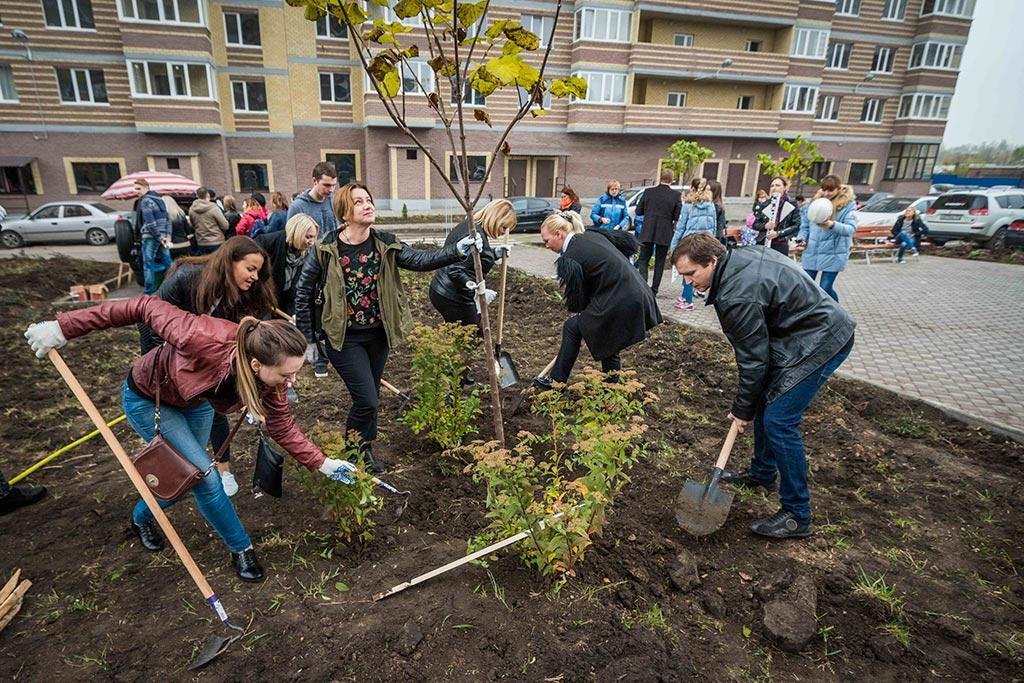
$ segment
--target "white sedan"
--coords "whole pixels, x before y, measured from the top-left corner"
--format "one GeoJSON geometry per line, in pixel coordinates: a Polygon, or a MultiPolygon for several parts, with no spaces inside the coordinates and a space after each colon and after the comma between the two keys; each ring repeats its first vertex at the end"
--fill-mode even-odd
{"type": "Polygon", "coordinates": [[[857,222],[859,227],[876,227],[883,226],[891,228],[897,219],[909,206],[916,209],[920,217],[924,220],[927,210],[938,196],[925,196],[916,199],[912,197],[889,197],[877,200],[863,206],[857,213],[857,222]]]}
{"type": "Polygon", "coordinates": [[[0,243],[7,248],[14,249],[29,243],[56,242],[85,242],[98,246],[105,245],[113,239],[115,234],[114,226],[116,221],[128,217],[130,213],[118,211],[105,204],[96,202],[56,202],[42,205],[26,217],[15,219],[5,219],[0,226],[0,243]]]}

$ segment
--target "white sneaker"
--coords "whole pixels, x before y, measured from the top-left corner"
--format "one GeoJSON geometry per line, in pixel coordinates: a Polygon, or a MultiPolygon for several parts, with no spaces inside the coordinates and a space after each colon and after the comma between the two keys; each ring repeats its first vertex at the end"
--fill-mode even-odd
{"type": "Polygon", "coordinates": [[[220,474],[223,488],[225,493],[228,497],[232,497],[238,492],[239,488],[237,481],[231,471],[225,471],[220,474]]]}

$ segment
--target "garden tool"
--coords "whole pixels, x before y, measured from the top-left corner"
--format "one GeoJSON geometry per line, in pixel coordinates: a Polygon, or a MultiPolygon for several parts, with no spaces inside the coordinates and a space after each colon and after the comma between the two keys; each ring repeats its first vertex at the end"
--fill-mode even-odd
{"type": "MultiPolygon", "coordinates": [[[[507,249],[502,259],[498,307],[498,325],[497,342],[495,346],[495,356],[497,367],[498,384],[501,389],[505,389],[517,384],[520,380],[516,366],[510,354],[502,349],[504,316],[507,282],[508,254],[507,249]]],[[[504,234],[504,243],[507,247],[509,243],[508,238],[509,234],[507,230],[504,234]]]]}
{"type": "Polygon", "coordinates": [[[132,464],[129,457],[85,391],[63,359],[55,349],[50,349],[48,356],[83,407],[99,431],[142,498],[176,553],[208,604],[223,624],[235,632],[227,636],[213,636],[201,649],[188,668],[194,670],[206,665],[225,651],[244,634],[244,629],[231,623],[225,609],[193,559],[141,476],[132,464]]]}
{"type": "Polygon", "coordinates": [[[392,523],[397,522],[399,518],[403,515],[408,506],[412,492],[408,490],[403,491],[384,481],[376,477],[372,477],[375,484],[391,494],[402,497],[402,499],[394,515],[392,523]]]}
{"type": "MultiPolygon", "coordinates": [[[[512,401],[511,406],[510,414],[514,415],[518,413],[528,393],[532,387],[532,385],[523,389],[512,401]]],[[[551,370],[557,360],[557,354],[542,371],[538,376],[546,376],[551,370]]]]}
{"type": "Polygon", "coordinates": [[[401,400],[400,410],[404,410],[405,408],[411,400],[411,396],[407,393],[400,390],[388,381],[381,379],[381,386],[393,393],[401,400]]]}
{"type": "Polygon", "coordinates": [[[726,521],[735,493],[719,489],[720,479],[733,447],[738,431],[738,423],[734,421],[722,447],[710,480],[707,485],[688,479],[677,497],[675,512],[676,519],[681,528],[695,536],[705,536],[719,529],[726,521]]]}
{"type": "MultiPolygon", "coordinates": [[[[101,434],[99,430],[95,430],[58,449],[9,480],[9,484],[13,485],[18,483],[65,453],[101,434]]],[[[108,427],[113,426],[124,420],[126,416],[123,414],[116,418],[106,423],[108,427]]]]}

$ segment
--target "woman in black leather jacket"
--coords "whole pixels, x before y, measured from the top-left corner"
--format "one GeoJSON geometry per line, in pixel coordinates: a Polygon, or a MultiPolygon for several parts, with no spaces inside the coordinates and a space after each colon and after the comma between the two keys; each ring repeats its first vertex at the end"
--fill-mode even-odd
{"type": "Polygon", "coordinates": [[[400,344],[411,322],[398,269],[430,271],[456,263],[470,254],[473,247],[483,250],[483,241],[478,233],[476,241],[468,237],[435,251],[418,250],[404,244],[393,234],[374,229],[375,211],[372,197],[364,184],[350,183],[335,191],[332,202],[340,227],[329,233],[308,252],[295,293],[296,323],[308,341],[307,357],[311,363],[315,344],[322,344],[328,358],[345,383],[353,400],[346,422],[346,432],[355,431],[360,435],[364,461],[375,474],[385,472],[384,466],[373,458],[371,445],[376,436],[380,382],[390,350],[400,344]]]}
{"type": "MultiPolygon", "coordinates": [[[[474,290],[476,277],[472,259],[466,259],[458,263],[444,267],[435,272],[430,285],[429,296],[432,305],[448,323],[459,322],[465,325],[479,325],[480,317],[474,290]]],[[[484,248],[480,253],[483,274],[487,275],[497,261],[508,254],[505,245],[490,246],[488,238],[496,239],[516,227],[516,215],[510,201],[506,199],[495,199],[473,215],[478,232],[482,234],[484,248]]],[[[446,237],[445,246],[453,245],[468,235],[468,223],[464,220],[446,237]]],[[[489,304],[496,295],[493,290],[487,289],[486,299],[489,304]]]]}
{"type": "Polygon", "coordinates": [[[770,198],[755,215],[754,229],[758,232],[757,245],[769,245],[773,249],[785,255],[789,254],[789,238],[799,232],[800,224],[800,211],[795,202],[787,196],[788,181],[780,176],[772,178],[770,189],[770,198]]]}

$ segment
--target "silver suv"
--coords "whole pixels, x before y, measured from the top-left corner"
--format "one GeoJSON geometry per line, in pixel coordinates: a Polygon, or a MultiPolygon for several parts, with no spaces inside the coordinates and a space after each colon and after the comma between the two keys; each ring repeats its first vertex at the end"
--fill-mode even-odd
{"type": "Polygon", "coordinates": [[[925,221],[929,229],[928,240],[940,246],[950,240],[972,241],[990,248],[1003,248],[1008,224],[1016,220],[1024,219],[1024,189],[993,189],[968,190],[955,190],[939,196],[927,211],[925,221]]]}

